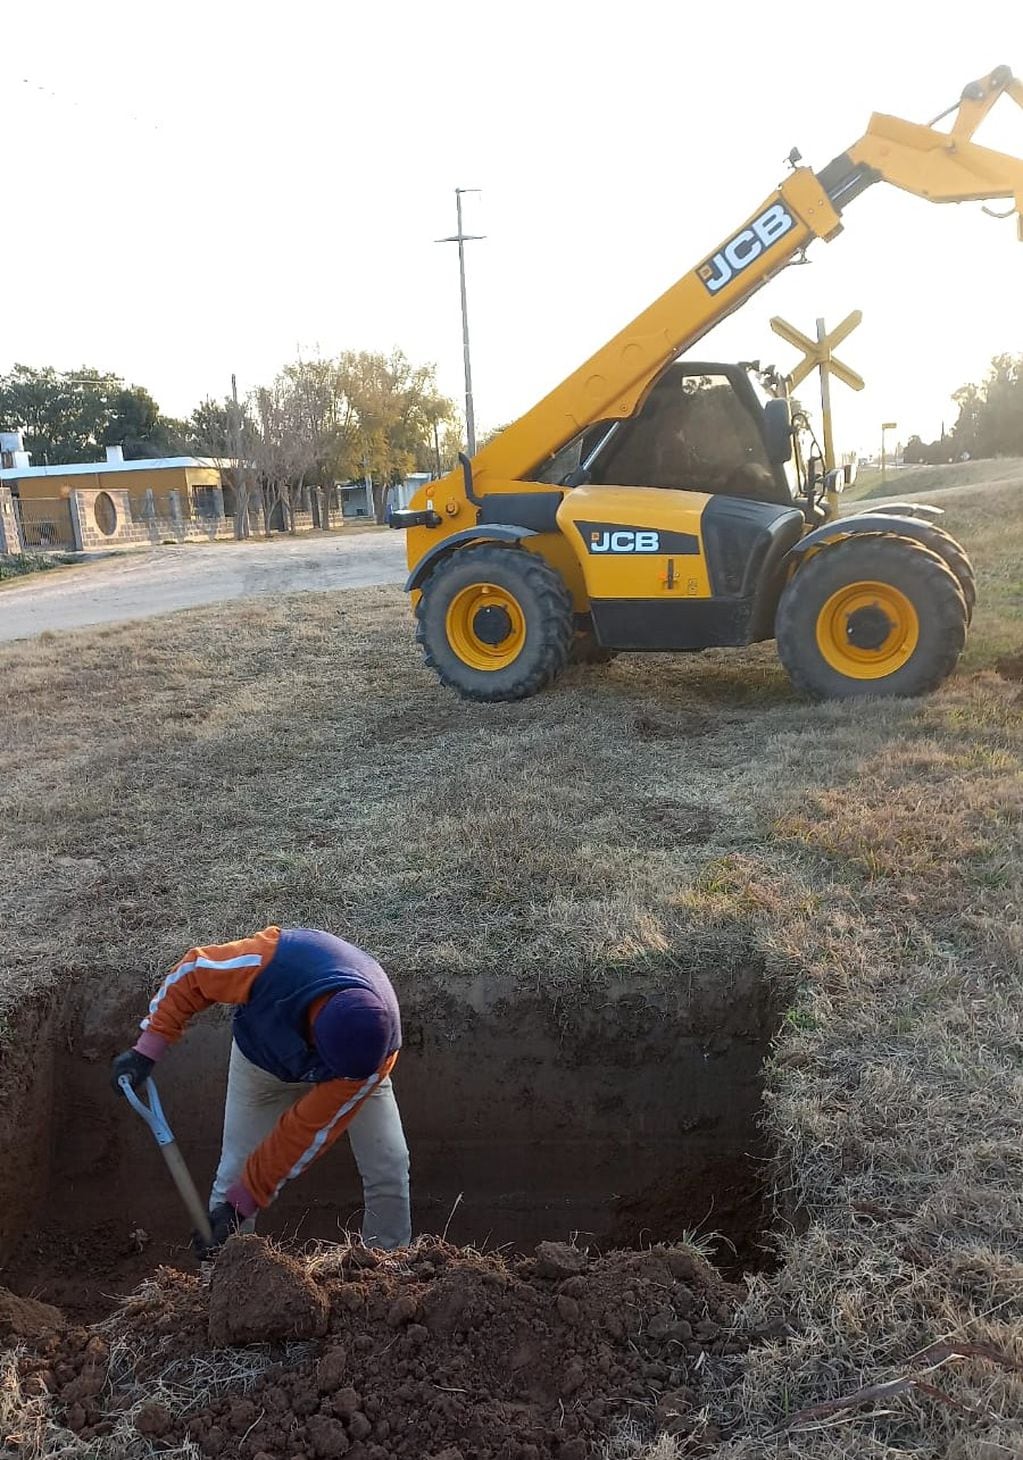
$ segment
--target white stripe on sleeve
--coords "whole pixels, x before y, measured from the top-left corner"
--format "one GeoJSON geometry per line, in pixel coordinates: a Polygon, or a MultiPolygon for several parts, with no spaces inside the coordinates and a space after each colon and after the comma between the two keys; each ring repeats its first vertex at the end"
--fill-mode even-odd
{"type": "Polygon", "coordinates": [[[379,1071],[372,1075],[349,1100],[341,1106],[327,1124],[317,1131],[310,1144],[287,1173],[276,1186],[271,1200],[275,1200],[286,1183],[300,1175],[320,1152],[338,1122],[369,1094],[380,1079],[379,1071]]]}
{"type": "Polygon", "coordinates": [[[149,1005],[148,1015],[143,1019],[140,1026],[143,1031],[149,1028],[151,1021],[151,1015],[155,1015],[161,1002],[171,987],[196,968],[204,968],[224,970],[255,966],[262,963],[263,957],[259,954],[248,954],[224,960],[217,960],[202,956],[182,964],[168,975],[149,1005]]]}

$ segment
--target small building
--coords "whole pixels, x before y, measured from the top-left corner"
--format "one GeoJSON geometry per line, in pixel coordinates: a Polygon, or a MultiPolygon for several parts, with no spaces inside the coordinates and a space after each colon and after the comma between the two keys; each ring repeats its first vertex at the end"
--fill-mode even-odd
{"type": "MultiPolygon", "coordinates": [[[[339,489],[341,496],[343,517],[371,520],[375,517],[375,507],[371,489],[364,480],[356,480],[341,485],[339,489]]],[[[424,484],[433,479],[430,472],[418,472],[411,474],[399,483],[390,485],[387,489],[385,502],[387,510],[407,507],[416,491],[424,484]]]]}
{"type": "Polygon", "coordinates": [[[408,508],[414,495],[420,488],[434,478],[430,472],[417,472],[409,475],[400,483],[389,488],[387,502],[388,507],[397,510],[408,508]]]}
{"type": "Polygon", "coordinates": [[[98,539],[120,537],[126,523],[141,527],[158,520],[176,524],[224,516],[222,466],[212,459],[184,456],[125,461],[120,446],[109,446],[103,462],[32,466],[23,449],[3,453],[12,464],[0,467],[0,486],[9,487],[20,522],[25,547],[82,547],[90,529],[75,520],[75,505],[91,506],[98,539]]]}
{"type": "Polygon", "coordinates": [[[375,515],[372,488],[362,479],[338,485],[338,490],[342,506],[342,514],[345,519],[360,519],[372,521],[375,515]]]}

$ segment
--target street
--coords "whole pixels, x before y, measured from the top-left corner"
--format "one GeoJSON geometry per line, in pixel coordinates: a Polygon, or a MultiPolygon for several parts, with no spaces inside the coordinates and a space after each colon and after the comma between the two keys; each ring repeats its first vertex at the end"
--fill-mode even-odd
{"type": "Polygon", "coordinates": [[[404,535],[397,532],[361,532],[334,536],[282,537],[264,540],[159,547],[107,557],[75,567],[36,574],[0,592],[0,642],[26,638],[48,630],[56,631],[166,614],[184,608],[245,597],[399,583],[405,576],[404,535]]]}

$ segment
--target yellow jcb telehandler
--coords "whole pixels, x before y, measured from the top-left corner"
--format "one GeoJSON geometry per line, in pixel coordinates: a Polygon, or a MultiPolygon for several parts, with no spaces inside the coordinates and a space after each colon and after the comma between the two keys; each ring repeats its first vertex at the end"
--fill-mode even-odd
{"type": "Polygon", "coordinates": [[[874,114],[863,138],[816,174],[793,159],[792,173],[731,236],[545,398],[450,475],[425,486],[391,522],[407,530],[408,580],[426,660],[444,683],[472,700],[523,699],[549,684],[572,659],[606,660],[619,650],[694,650],[774,639],[795,687],[813,696],[916,695],[932,690],[952,671],[964,645],[975,596],[974,576],[964,550],[935,523],[936,509],[904,505],[838,517],[839,472],[825,472],[819,456],[794,450],[789,401],[764,389],[760,371],[749,367],[679,357],[819,237],[830,241],[840,232],[842,211],[871,184],[882,180],[934,202],[1009,199],[1023,240],[1023,161],[975,144],[977,126],[1003,92],[1023,106],[1023,85],[1004,67],[965,87],[949,131],[874,114]]]}

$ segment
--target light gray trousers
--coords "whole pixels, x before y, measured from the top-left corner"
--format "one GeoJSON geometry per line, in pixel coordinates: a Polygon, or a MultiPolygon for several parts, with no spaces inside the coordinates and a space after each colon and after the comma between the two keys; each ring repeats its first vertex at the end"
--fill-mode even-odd
{"type": "MultiPolygon", "coordinates": [[[[364,1245],[389,1250],[410,1244],[409,1154],[390,1077],[380,1082],[362,1104],[346,1131],[362,1181],[364,1198],[362,1233],[364,1245]]],[[[311,1088],[306,1082],[283,1082],[247,1059],[232,1041],[225,1109],[222,1151],[210,1198],[211,1208],[226,1199],[227,1189],[242,1176],[247,1158],[271,1132],[281,1115],[311,1088]]],[[[253,1231],[255,1219],[249,1220],[242,1230],[253,1231]]]]}

